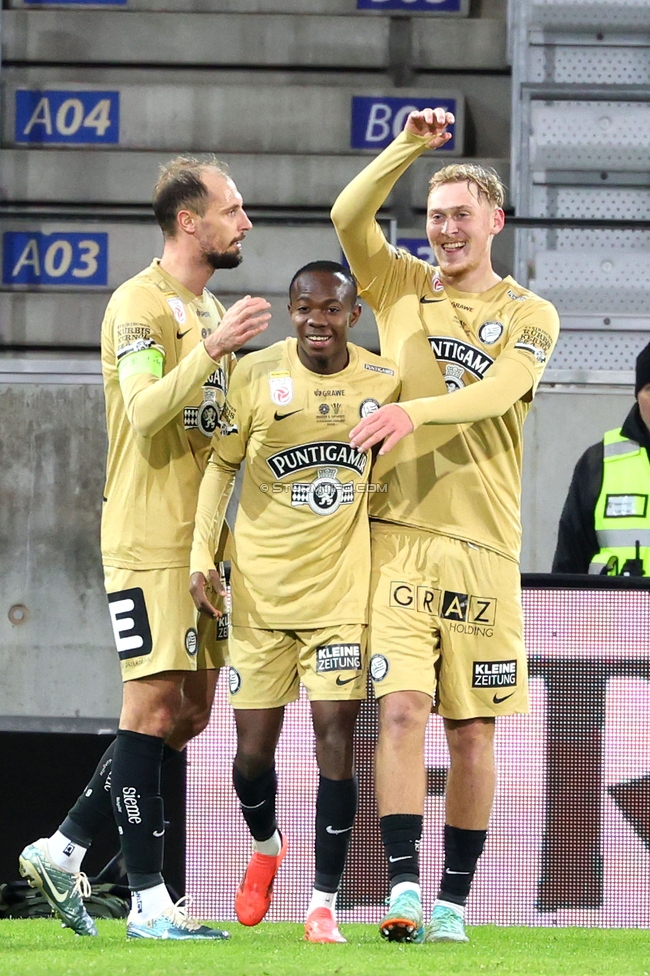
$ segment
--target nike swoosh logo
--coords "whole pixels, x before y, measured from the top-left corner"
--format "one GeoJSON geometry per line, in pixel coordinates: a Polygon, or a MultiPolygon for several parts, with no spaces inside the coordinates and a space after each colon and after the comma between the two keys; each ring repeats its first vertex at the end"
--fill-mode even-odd
{"type": "Polygon", "coordinates": [[[425,304],[434,303],[446,300],[446,298],[434,299],[423,297],[420,298],[420,303],[425,304]]]}
{"type": "Polygon", "coordinates": [[[344,679],[339,675],[336,680],[336,684],[341,686],[346,684],[357,680],[361,675],[356,675],[350,678],[344,679]]]}
{"type": "Polygon", "coordinates": [[[48,874],[42,860],[39,857],[39,867],[41,875],[47,880],[49,888],[49,894],[54,897],[56,901],[61,903],[65,901],[68,896],[67,893],[60,894],[52,880],[48,874]]]}
{"type": "Polygon", "coordinates": [[[446,874],[455,875],[469,875],[470,873],[471,872],[461,871],[455,871],[447,868],[445,871],[446,874]]]}
{"type": "Polygon", "coordinates": [[[392,863],[398,862],[402,860],[408,859],[412,856],[410,855],[404,855],[406,856],[395,857],[389,856],[388,860],[391,864],[392,863]]]}
{"type": "Polygon", "coordinates": [[[163,836],[165,834],[165,830],[164,829],[160,831],[153,831],[153,836],[158,838],[163,836]]]}
{"type": "Polygon", "coordinates": [[[493,700],[494,704],[499,704],[506,700],[514,695],[514,692],[507,695],[500,697],[495,694],[493,697],[493,700]]]}
{"type": "Polygon", "coordinates": [[[240,802],[241,809],[245,809],[252,810],[260,808],[266,802],[266,798],[265,800],[263,800],[259,803],[255,805],[246,805],[240,802]]]}
{"type": "Polygon", "coordinates": [[[182,333],[180,333],[177,329],[176,334],[177,339],[181,339],[191,331],[191,329],[189,329],[182,333]]]}
{"type": "Polygon", "coordinates": [[[274,421],[280,421],[296,414],[301,411],[300,409],[286,414],[280,414],[276,411],[274,414],[274,421]]]}
{"type": "Polygon", "coordinates": [[[336,835],[351,831],[352,826],[347,827],[342,829],[334,829],[330,824],[326,828],[326,832],[333,835],[336,835]]]}

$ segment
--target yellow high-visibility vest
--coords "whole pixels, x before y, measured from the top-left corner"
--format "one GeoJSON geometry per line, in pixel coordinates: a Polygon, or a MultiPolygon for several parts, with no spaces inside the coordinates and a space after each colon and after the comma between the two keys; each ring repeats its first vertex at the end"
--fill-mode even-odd
{"type": "Polygon", "coordinates": [[[595,508],[595,528],[600,550],[592,559],[588,572],[599,574],[613,556],[619,561],[616,572],[621,573],[626,560],[636,558],[638,543],[639,557],[643,563],[644,575],[650,575],[650,464],[646,450],[635,441],[625,438],[619,428],[605,433],[603,439],[604,455],[602,488],[595,508]]]}

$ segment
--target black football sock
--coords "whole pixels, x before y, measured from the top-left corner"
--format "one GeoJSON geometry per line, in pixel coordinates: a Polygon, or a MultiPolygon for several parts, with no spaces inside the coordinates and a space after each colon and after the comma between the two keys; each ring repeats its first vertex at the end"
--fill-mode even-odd
{"type": "MultiPolygon", "coordinates": [[[[61,833],[75,843],[88,848],[99,831],[108,824],[115,823],[110,792],[112,763],[116,740],[113,740],[100,760],[91,779],[78,798],[59,828],[61,833]]],[[[178,752],[165,744],[163,752],[163,764],[178,752]]]]}
{"type": "Polygon", "coordinates": [[[356,778],[339,781],[329,779],[320,775],[316,806],[315,873],[315,889],[324,892],[337,892],[344,868],[358,800],[358,787],[356,778]]]}
{"type": "Polygon", "coordinates": [[[116,740],[113,740],[98,763],[91,779],[78,798],[59,828],[60,832],[76,844],[88,848],[96,835],[105,825],[114,821],[110,792],[112,764],[116,740]]]}
{"type": "Polygon", "coordinates": [[[111,796],[130,888],[134,890],[142,890],[163,883],[162,873],[164,838],[163,802],[160,793],[160,778],[164,741],[160,738],[126,730],[119,730],[116,738],[111,779],[111,796]]]}
{"type": "Polygon", "coordinates": [[[233,785],[240,802],[241,811],[252,837],[257,841],[261,842],[270,839],[278,828],[276,816],[276,805],[277,779],[275,765],[253,780],[246,779],[237,767],[233,764],[233,785]]]}
{"type": "Polygon", "coordinates": [[[478,859],[482,853],[487,833],[487,830],[468,830],[445,825],[444,830],[444,842],[445,852],[443,872],[437,898],[461,906],[466,904],[478,859]]]}
{"type": "Polygon", "coordinates": [[[403,814],[395,814],[386,816],[380,818],[380,826],[382,839],[387,857],[389,881],[391,889],[398,883],[406,882],[419,883],[419,851],[423,826],[423,817],[419,815],[403,814]]]}

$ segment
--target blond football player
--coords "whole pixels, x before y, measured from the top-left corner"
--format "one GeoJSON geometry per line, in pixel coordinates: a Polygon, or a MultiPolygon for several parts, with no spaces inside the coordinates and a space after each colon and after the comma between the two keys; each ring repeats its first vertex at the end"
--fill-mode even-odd
{"type": "Polygon", "coordinates": [[[350,432],[361,419],[397,397],[400,384],[393,364],[346,341],[360,313],[355,282],[347,269],[330,261],[306,264],[291,281],[289,313],[297,335],[244,358],[235,371],[222,420],[222,431],[201,486],[192,551],[192,591],[199,609],[214,613],[205,593],[205,582],[214,572],[212,539],[218,536],[234,473],[246,459],[242,491],[233,535],[232,574],[232,629],[230,645],[230,699],[235,711],[238,743],[232,779],[253,841],[253,853],[234,902],[242,924],[257,925],[269,909],[274,879],[287,848],[276,821],[276,779],[274,759],[286,705],[297,698],[302,682],[310,699],[320,777],[316,805],[315,881],[304,934],[310,942],[345,942],[336,922],[335,904],[357,805],[357,788],[353,773],[353,730],[366,687],[366,631],[370,560],[367,500],[371,489],[371,455],[350,445],[350,432]]]}
{"type": "Polygon", "coordinates": [[[173,939],[223,939],[229,934],[193,922],[182,905],[173,905],[162,877],[164,821],[159,779],[163,758],[181,748],[208,723],[218,669],[223,662],[228,627],[199,623],[186,584],[196,497],[214,433],[218,428],[232,368],[234,351],[267,327],[269,302],[248,296],[226,310],[205,287],[216,269],[234,268],[241,262],[241,242],[251,226],[237,188],[218,161],[180,157],[163,167],[154,191],[153,207],[164,235],[163,257],[117,289],[107,307],[102,328],[102,358],[109,446],[101,534],[101,548],[111,620],[123,678],[123,703],[117,737],[102,758],[90,782],[55,833],[26,847],[20,858],[20,872],[43,891],[52,907],[78,935],[98,934],[81,898],[90,889],[80,863],[98,829],[115,816],[133,899],[126,932],[130,938],[173,939]]]}
{"type": "Polygon", "coordinates": [[[374,217],[398,179],[426,149],[444,146],[453,117],[440,108],[411,113],[401,134],[339,195],[331,215],[363,297],[376,312],[382,352],[396,362],[402,378],[401,400],[362,420],[352,433],[351,443],[362,451],[381,444],[374,477],[388,488],[371,499],[373,554],[370,671],[381,712],[375,781],[391,886],[389,909],[380,927],[385,938],[401,941],[465,941],[464,908],[478,859],[483,849],[495,786],[493,743],[495,716],[527,711],[527,683],[519,579],[522,425],[558,334],[558,317],[552,305],[492,269],[491,242],[504,226],[504,189],[495,172],[476,165],[448,165],[432,177],[427,204],[427,236],[436,256],[436,267],[388,245],[374,217]],[[425,796],[423,738],[433,698],[444,721],[451,762],[446,792],[445,857],[442,877],[429,929],[423,927],[418,860],[425,796]]]}

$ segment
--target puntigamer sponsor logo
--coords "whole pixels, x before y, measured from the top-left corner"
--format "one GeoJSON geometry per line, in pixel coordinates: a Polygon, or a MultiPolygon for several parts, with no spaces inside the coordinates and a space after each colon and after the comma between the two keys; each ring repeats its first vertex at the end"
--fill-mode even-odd
{"type": "Polygon", "coordinates": [[[368,459],[366,453],[361,453],[351,446],[343,442],[333,441],[325,441],[311,443],[287,449],[270,456],[267,460],[267,464],[277,479],[281,479],[295,472],[327,464],[346,468],[363,475],[368,459]]]}
{"type": "Polygon", "coordinates": [[[472,687],[491,688],[514,687],[517,683],[517,660],[509,660],[511,661],[473,662],[473,674],[472,687]]]}
{"type": "Polygon", "coordinates": [[[491,357],[475,347],[460,340],[450,337],[442,337],[428,336],[430,344],[437,359],[446,362],[456,363],[464,368],[478,379],[482,379],[485,373],[494,361],[491,357]]]}

